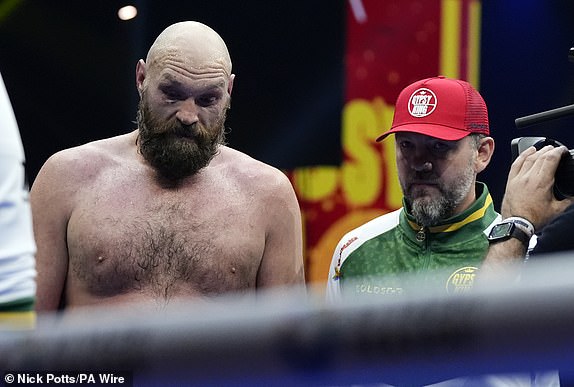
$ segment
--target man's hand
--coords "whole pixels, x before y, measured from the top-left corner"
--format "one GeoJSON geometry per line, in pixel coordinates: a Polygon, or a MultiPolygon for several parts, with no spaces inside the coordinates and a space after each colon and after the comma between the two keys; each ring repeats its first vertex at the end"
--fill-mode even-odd
{"type": "Polygon", "coordinates": [[[508,178],[504,197],[501,208],[503,218],[518,216],[528,219],[534,225],[535,229],[539,230],[574,201],[572,199],[558,200],[554,197],[552,188],[555,181],[554,176],[562,155],[569,150],[565,147],[546,146],[537,151],[534,147],[530,147],[520,154],[511,166],[508,178]]]}

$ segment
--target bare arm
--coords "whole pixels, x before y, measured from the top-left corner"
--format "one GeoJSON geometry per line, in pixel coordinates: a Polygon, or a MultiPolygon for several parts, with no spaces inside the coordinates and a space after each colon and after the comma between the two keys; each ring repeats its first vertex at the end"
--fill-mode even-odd
{"type": "Polygon", "coordinates": [[[66,242],[66,232],[69,215],[67,204],[71,199],[66,193],[64,179],[61,168],[62,162],[61,158],[57,155],[51,157],[43,166],[33,184],[30,195],[35,239],[37,246],[36,260],[37,274],[36,310],[41,311],[52,311],[57,309],[63,295],[68,266],[68,258],[66,242]]]}
{"type": "Polygon", "coordinates": [[[267,198],[263,200],[265,215],[268,221],[264,252],[257,278],[257,287],[262,288],[274,286],[302,285],[305,283],[302,244],[302,229],[300,209],[293,189],[287,177],[282,173],[278,171],[274,182],[271,183],[272,191],[267,198]]]}
{"type": "MultiPolygon", "coordinates": [[[[554,217],[563,211],[573,201],[569,200],[558,201],[554,196],[552,189],[554,182],[554,176],[561,157],[568,150],[564,147],[556,147],[547,146],[538,151],[533,147],[529,148],[520,154],[514,162],[510,170],[501,209],[503,219],[513,216],[517,216],[525,218],[533,224],[536,230],[540,229],[554,217]]],[[[526,253],[526,247],[513,237],[505,241],[495,243],[491,245],[484,263],[486,268],[492,270],[506,263],[520,261],[526,253]]]]}

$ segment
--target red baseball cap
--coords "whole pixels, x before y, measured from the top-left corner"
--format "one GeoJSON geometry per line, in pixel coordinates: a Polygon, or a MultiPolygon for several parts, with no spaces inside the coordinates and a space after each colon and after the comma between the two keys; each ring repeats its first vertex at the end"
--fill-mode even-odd
{"type": "Polygon", "coordinates": [[[468,82],[439,76],[425,79],[415,82],[403,89],[397,99],[391,129],[377,138],[379,142],[390,134],[400,132],[413,132],[449,141],[459,140],[471,133],[481,133],[489,136],[489,127],[487,107],[482,97],[468,82]]]}

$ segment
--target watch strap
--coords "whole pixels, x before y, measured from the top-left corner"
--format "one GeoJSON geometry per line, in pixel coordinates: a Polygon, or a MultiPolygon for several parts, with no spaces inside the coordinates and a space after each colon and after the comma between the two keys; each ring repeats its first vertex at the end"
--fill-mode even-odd
{"type": "Polygon", "coordinates": [[[535,231],[535,229],[533,225],[530,221],[525,218],[517,216],[512,216],[506,219],[502,222],[511,222],[515,224],[515,226],[519,228],[525,232],[529,237],[530,238],[534,235],[535,231]]]}
{"type": "Polygon", "coordinates": [[[528,246],[530,241],[531,235],[527,234],[521,227],[517,226],[517,223],[513,222],[512,222],[514,227],[512,229],[510,233],[510,238],[515,238],[519,240],[526,246],[528,246]]]}

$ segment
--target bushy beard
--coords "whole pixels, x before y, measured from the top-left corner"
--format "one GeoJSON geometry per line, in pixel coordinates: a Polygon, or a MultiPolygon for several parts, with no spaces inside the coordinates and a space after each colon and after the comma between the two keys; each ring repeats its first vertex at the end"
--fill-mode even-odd
{"type": "Polygon", "coordinates": [[[473,189],[474,177],[474,172],[470,166],[460,175],[450,187],[446,186],[437,179],[426,177],[427,180],[434,181],[437,185],[433,186],[438,189],[440,193],[437,198],[428,195],[424,195],[424,188],[412,190],[405,194],[405,200],[409,208],[411,213],[418,225],[425,227],[436,225],[449,218],[454,215],[455,208],[462,202],[470,190],[473,189]]]}
{"type": "Polygon", "coordinates": [[[218,153],[219,145],[225,145],[224,125],[226,117],[226,108],[212,128],[207,128],[199,123],[187,126],[180,123],[176,119],[172,122],[163,122],[156,118],[150,110],[144,93],[139,103],[137,115],[137,122],[139,130],[139,150],[144,158],[157,172],[161,180],[169,184],[176,184],[184,178],[195,174],[210,163],[214,156],[218,153]]]}

